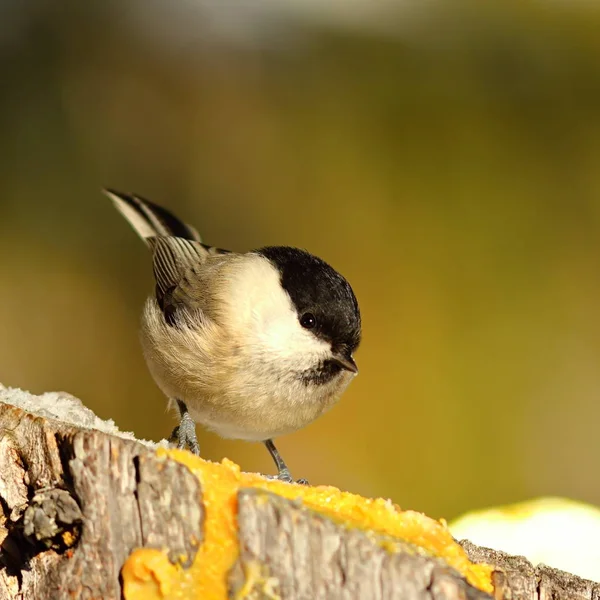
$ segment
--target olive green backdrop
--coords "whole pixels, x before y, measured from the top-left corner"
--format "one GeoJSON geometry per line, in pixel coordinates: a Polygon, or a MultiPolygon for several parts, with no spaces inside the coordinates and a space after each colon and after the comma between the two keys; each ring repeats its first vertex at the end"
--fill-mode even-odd
{"type": "MultiPolygon", "coordinates": [[[[419,11],[407,3],[361,28],[357,20],[340,27],[305,18],[282,20],[236,12],[243,3],[233,3],[222,24],[209,9],[169,15],[169,3],[44,1],[0,3],[0,383],[33,391],[66,390],[78,396],[97,413],[144,438],[159,439],[175,425],[146,370],[138,345],[137,325],[144,298],[153,286],[147,250],[98,189],[105,185],[148,196],[198,226],[206,242],[237,250],[278,243],[303,246],[328,260],[352,282],[363,312],[364,336],[357,358],[361,373],[335,409],[304,430],[278,441],[295,475],[369,495],[390,497],[402,506],[450,518],[468,509],[555,493],[600,504],[600,58],[600,16],[586,2],[489,3],[421,3],[419,11]]],[[[200,431],[203,455],[216,461],[227,455],[248,470],[274,471],[269,455],[260,445],[226,441],[200,431]]]]}

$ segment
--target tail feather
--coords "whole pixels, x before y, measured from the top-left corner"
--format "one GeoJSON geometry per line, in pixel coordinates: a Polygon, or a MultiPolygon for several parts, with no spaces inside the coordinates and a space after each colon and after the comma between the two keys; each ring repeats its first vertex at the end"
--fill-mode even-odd
{"type": "Polygon", "coordinates": [[[148,238],[159,236],[173,236],[195,241],[201,242],[201,238],[195,228],[182,222],[167,210],[139,196],[127,194],[106,188],[103,192],[111,199],[116,207],[148,246],[148,238]]]}

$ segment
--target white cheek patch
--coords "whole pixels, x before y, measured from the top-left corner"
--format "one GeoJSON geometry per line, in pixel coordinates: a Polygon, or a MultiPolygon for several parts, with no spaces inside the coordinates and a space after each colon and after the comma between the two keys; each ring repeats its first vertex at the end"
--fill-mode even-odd
{"type": "Polygon", "coordinates": [[[301,369],[313,367],[317,361],[331,354],[330,344],[314,336],[311,332],[300,325],[297,314],[287,293],[281,286],[279,272],[269,261],[257,255],[247,255],[247,260],[236,269],[230,282],[229,310],[235,333],[258,353],[263,353],[278,361],[293,362],[293,368],[301,369]]]}
{"type": "Polygon", "coordinates": [[[296,312],[291,308],[274,317],[264,320],[261,327],[257,333],[257,338],[264,349],[281,359],[293,360],[299,368],[307,368],[314,366],[315,362],[330,354],[330,348],[327,343],[317,338],[309,331],[300,326],[296,312]]]}

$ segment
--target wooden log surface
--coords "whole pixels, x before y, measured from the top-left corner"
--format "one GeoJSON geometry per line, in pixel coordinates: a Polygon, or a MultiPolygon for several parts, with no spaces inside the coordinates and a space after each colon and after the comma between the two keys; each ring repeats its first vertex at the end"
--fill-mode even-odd
{"type": "MultiPolygon", "coordinates": [[[[68,393],[52,393],[39,396],[0,387],[0,600],[83,598],[123,599],[122,567],[135,548],[165,549],[170,560],[186,569],[191,564],[204,540],[205,499],[198,479],[184,464],[156,455],[156,444],[140,441],[101,420],[68,393]]],[[[238,491],[237,528],[238,557],[225,577],[229,598],[334,599],[483,599],[491,596],[472,586],[443,560],[401,540],[390,540],[377,533],[350,528],[293,501],[262,490],[247,488],[238,491]]],[[[548,567],[533,567],[527,560],[462,542],[472,561],[493,565],[494,598],[515,600],[580,599],[600,600],[600,585],[548,567]]]]}

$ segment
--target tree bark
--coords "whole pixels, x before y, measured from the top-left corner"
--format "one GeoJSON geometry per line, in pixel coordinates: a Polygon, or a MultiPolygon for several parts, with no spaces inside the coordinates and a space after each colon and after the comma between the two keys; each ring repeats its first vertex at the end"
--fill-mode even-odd
{"type": "MultiPolygon", "coordinates": [[[[155,446],[118,431],[111,422],[101,421],[75,398],[63,392],[37,396],[0,387],[0,600],[83,598],[122,599],[121,568],[135,548],[166,549],[171,561],[190,566],[203,541],[205,508],[199,479],[181,463],[155,456],[155,446]]],[[[226,577],[229,598],[334,599],[385,599],[478,600],[491,597],[472,586],[442,560],[428,555],[412,545],[395,539],[395,553],[384,549],[384,536],[347,527],[292,501],[257,488],[244,488],[238,492],[237,532],[239,556],[226,577]]],[[[493,564],[494,597],[518,600],[559,598],[600,600],[600,585],[548,567],[534,568],[527,560],[463,543],[472,561],[493,564]]]]}

